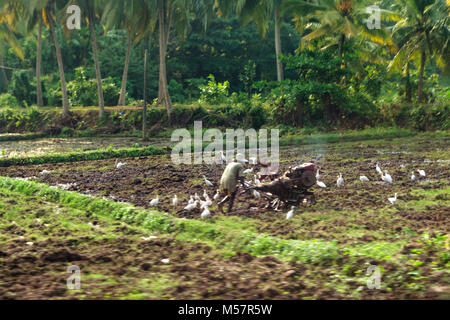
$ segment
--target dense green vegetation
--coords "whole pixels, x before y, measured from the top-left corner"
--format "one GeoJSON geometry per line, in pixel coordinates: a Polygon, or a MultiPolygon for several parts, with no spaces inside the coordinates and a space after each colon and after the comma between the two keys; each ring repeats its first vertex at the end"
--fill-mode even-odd
{"type": "MultiPolygon", "coordinates": [[[[73,1],[17,1],[1,0],[0,5],[2,16],[0,23],[0,131],[16,133],[25,122],[29,131],[38,129],[29,118],[42,122],[44,118],[42,106],[64,107],[62,113],[76,119],[80,109],[74,106],[98,106],[100,118],[88,125],[92,127],[108,119],[117,122],[121,115],[105,111],[104,106],[129,105],[141,106],[143,102],[143,68],[144,50],[149,50],[147,93],[153,107],[149,109],[149,125],[167,126],[180,125],[180,119],[202,118],[207,126],[234,125],[259,128],[264,125],[277,125],[324,130],[339,128],[362,128],[366,126],[393,125],[419,130],[448,129],[449,125],[448,30],[449,8],[445,0],[385,1],[303,1],[297,0],[275,1],[149,1],[95,1],[94,5],[81,6],[82,16],[81,30],[68,30],[66,9],[73,1]],[[366,8],[369,4],[381,7],[380,28],[370,28],[366,8]]],[[[77,120],[61,122],[57,126],[84,130],[77,120]]],[[[141,121],[136,114],[133,121],[141,121]]]]}

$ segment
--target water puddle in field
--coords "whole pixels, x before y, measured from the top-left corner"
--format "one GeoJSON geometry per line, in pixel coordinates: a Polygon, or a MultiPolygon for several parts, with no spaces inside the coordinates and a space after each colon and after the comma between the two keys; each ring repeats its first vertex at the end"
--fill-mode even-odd
{"type": "Polygon", "coordinates": [[[163,146],[172,145],[169,138],[153,138],[148,141],[142,141],[142,139],[135,137],[100,137],[98,138],[49,138],[33,140],[11,141],[0,141],[0,157],[14,157],[37,156],[45,154],[78,152],[98,149],[103,148],[107,148],[112,145],[115,149],[120,148],[124,148],[140,146],[140,147],[149,145],[156,146],[163,146]]]}

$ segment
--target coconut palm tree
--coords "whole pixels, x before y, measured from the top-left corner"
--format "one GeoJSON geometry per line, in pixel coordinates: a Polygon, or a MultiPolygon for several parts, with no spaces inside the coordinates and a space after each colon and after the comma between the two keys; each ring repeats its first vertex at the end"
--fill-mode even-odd
{"type": "Polygon", "coordinates": [[[450,32],[448,27],[449,23],[449,7],[445,0],[405,0],[397,1],[392,7],[393,10],[397,10],[401,18],[395,25],[392,30],[392,36],[398,46],[399,50],[389,65],[389,69],[396,68],[404,69],[409,73],[409,62],[413,59],[419,66],[419,79],[417,97],[419,103],[423,102],[423,94],[424,72],[427,57],[430,61],[434,56],[437,62],[444,70],[448,71],[449,64],[448,57],[450,54],[450,49],[448,45],[450,32]]]}
{"type": "Polygon", "coordinates": [[[86,16],[86,20],[89,26],[91,41],[92,53],[94,61],[94,65],[96,73],[97,87],[99,107],[99,118],[102,119],[104,115],[104,99],[103,94],[102,79],[99,60],[97,43],[95,29],[96,21],[96,17],[97,13],[101,12],[101,8],[103,7],[103,1],[83,0],[84,1],[70,0],[67,5],[78,5],[86,16]]]}
{"type": "Polygon", "coordinates": [[[70,108],[67,92],[63,61],[62,56],[61,49],[59,45],[57,36],[56,32],[55,23],[57,16],[60,11],[67,4],[61,0],[46,0],[43,13],[44,22],[49,29],[52,37],[55,49],[57,59],[58,69],[60,77],[61,85],[62,98],[63,110],[63,116],[65,117],[69,116],[69,106],[70,108]]]}
{"type": "Polygon", "coordinates": [[[115,28],[120,29],[125,29],[127,32],[127,46],[124,66],[121,85],[120,96],[118,101],[118,105],[121,106],[125,105],[126,90],[131,48],[135,45],[150,32],[153,31],[156,21],[156,15],[152,14],[151,10],[148,10],[145,0],[117,0],[115,1],[105,1],[102,20],[107,30],[115,28]]]}

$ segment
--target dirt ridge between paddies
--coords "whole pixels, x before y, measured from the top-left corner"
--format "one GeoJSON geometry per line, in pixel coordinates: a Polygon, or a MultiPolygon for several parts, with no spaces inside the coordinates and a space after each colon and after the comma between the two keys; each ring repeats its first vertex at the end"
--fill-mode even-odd
{"type": "Polygon", "coordinates": [[[184,240],[200,242],[205,242],[218,248],[233,252],[247,252],[256,256],[272,255],[285,260],[295,258],[304,263],[308,262],[329,264],[336,260],[340,255],[337,243],[333,241],[312,240],[306,241],[280,239],[276,237],[247,231],[235,230],[210,223],[206,221],[192,220],[173,217],[168,214],[154,210],[147,210],[133,206],[133,205],[62,190],[40,183],[29,181],[13,179],[8,177],[0,177],[0,189],[14,191],[28,195],[33,195],[46,201],[56,203],[85,211],[96,215],[103,216],[133,224],[139,225],[152,231],[160,233],[172,234],[184,240]]]}
{"type": "MultiPolygon", "coordinates": [[[[116,158],[124,158],[168,154],[173,150],[171,146],[156,147],[152,146],[134,147],[114,149],[110,147],[80,152],[57,153],[46,155],[23,157],[8,157],[0,158],[0,167],[32,165],[36,165],[48,163],[57,163],[96,160],[116,158]]],[[[381,132],[376,131],[372,132],[357,132],[340,134],[336,133],[314,135],[310,136],[288,136],[280,138],[279,145],[283,147],[292,146],[342,142],[374,140],[398,138],[403,138],[417,135],[418,133],[408,130],[389,130],[381,132]]],[[[435,132],[431,133],[423,133],[419,135],[448,136],[447,132],[435,132]]],[[[211,142],[202,142],[202,149],[206,148],[211,142]]],[[[194,150],[193,144],[190,150],[194,150]]],[[[268,146],[272,145],[269,140],[268,146]]],[[[224,149],[226,146],[226,142],[224,142],[224,149]]],[[[248,141],[245,146],[248,147],[248,141]]]]}

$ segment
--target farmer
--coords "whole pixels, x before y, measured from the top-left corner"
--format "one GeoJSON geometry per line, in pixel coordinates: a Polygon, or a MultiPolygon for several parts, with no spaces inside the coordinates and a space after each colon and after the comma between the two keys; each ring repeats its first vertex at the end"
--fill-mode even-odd
{"type": "Polygon", "coordinates": [[[223,205],[226,201],[230,201],[229,202],[228,212],[231,212],[237,191],[237,185],[239,180],[245,188],[244,179],[244,168],[242,164],[237,162],[232,162],[227,165],[223,173],[220,181],[219,190],[223,194],[227,195],[218,203],[219,210],[223,213],[223,205]]]}

